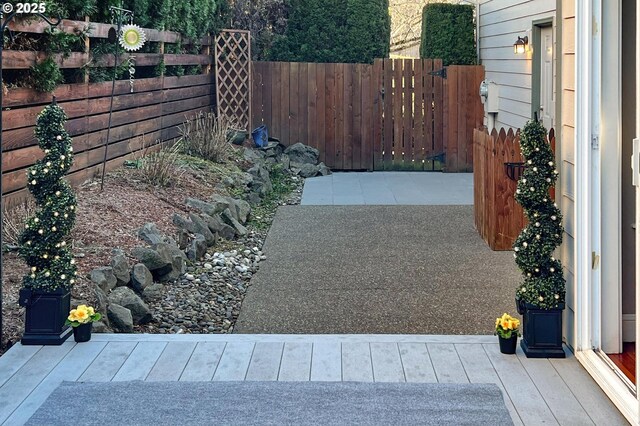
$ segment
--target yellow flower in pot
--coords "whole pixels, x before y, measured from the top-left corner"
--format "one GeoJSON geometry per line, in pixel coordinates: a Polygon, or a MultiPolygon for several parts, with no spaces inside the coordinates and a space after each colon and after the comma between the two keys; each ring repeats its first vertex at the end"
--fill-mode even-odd
{"type": "Polygon", "coordinates": [[[505,313],[501,317],[497,318],[495,324],[495,334],[498,335],[501,353],[508,354],[515,354],[516,351],[517,339],[519,335],[520,320],[505,313]]]}
{"type": "Polygon", "coordinates": [[[96,313],[93,307],[85,305],[79,305],[77,308],[70,311],[65,324],[73,327],[74,336],[75,342],[84,342],[89,341],[91,337],[92,323],[101,319],[102,317],[100,313],[96,313]]]}

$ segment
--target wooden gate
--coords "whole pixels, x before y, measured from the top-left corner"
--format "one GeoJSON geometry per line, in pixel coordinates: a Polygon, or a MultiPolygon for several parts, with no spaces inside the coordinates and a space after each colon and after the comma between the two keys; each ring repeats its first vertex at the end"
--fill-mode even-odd
{"type": "Polygon", "coordinates": [[[286,146],[300,141],[319,149],[321,161],[336,170],[418,170],[455,172],[472,170],[472,130],[482,125],[483,113],[477,89],[484,75],[483,66],[451,66],[444,69],[440,59],[380,59],[371,64],[343,64],[264,62],[252,62],[252,128],[266,124],[270,136],[276,137],[286,146]]]}

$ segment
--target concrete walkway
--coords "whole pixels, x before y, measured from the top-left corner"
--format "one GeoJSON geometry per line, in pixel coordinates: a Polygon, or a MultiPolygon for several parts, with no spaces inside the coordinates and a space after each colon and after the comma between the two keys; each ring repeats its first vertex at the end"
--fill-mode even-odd
{"type": "Polygon", "coordinates": [[[505,312],[515,312],[514,291],[520,279],[511,252],[492,252],[473,228],[473,206],[288,206],[279,208],[263,248],[268,257],[252,280],[252,284],[243,303],[236,329],[239,333],[407,333],[452,334],[492,334],[495,318],[505,312]]]}
{"type": "Polygon", "coordinates": [[[337,173],[324,177],[310,178],[306,180],[301,205],[473,205],[473,173],[467,173],[446,174],[435,172],[376,172],[372,173],[337,173]]]}

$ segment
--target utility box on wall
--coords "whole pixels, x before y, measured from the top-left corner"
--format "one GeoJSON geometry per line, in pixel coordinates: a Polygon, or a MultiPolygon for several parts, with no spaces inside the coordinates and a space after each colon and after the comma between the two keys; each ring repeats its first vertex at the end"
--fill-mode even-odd
{"type": "Polygon", "coordinates": [[[486,113],[498,113],[499,109],[499,87],[494,81],[483,80],[480,85],[479,92],[480,97],[484,107],[486,113]]]}

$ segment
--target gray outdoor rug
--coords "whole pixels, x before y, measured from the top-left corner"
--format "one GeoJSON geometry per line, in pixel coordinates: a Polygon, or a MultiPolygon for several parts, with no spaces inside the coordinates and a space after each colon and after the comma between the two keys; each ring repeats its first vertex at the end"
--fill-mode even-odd
{"type": "Polygon", "coordinates": [[[511,420],[498,387],[492,384],[447,384],[324,382],[132,382],[88,383],[63,382],[49,397],[27,423],[33,425],[66,425],[74,423],[123,425],[288,425],[512,425],[511,420]]]}

